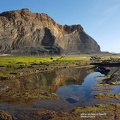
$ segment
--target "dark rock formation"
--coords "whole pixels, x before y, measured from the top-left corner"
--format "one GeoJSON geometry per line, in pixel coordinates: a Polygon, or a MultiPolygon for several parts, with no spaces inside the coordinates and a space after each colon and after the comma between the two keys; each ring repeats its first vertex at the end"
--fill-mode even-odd
{"type": "Polygon", "coordinates": [[[84,31],[81,25],[77,25],[67,26],[68,25],[63,26],[58,24],[51,18],[46,14],[41,13],[43,14],[33,13],[31,12],[27,9],[21,9],[23,10],[18,10],[14,11],[4,12],[0,14],[0,53],[20,54],[26,55],[31,54],[35,55],[35,54],[39,55],[40,54],[52,54],[71,53],[75,53],[73,54],[82,53],[95,53],[100,52],[100,48],[96,41],[84,32],[84,31]]]}

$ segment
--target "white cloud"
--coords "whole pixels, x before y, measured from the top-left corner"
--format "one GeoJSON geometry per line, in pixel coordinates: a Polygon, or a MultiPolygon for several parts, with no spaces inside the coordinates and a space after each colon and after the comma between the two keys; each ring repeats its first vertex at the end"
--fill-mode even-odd
{"type": "Polygon", "coordinates": [[[111,14],[115,12],[120,8],[120,4],[117,4],[109,8],[105,11],[105,14],[111,14]]]}
{"type": "Polygon", "coordinates": [[[99,22],[99,25],[101,25],[105,23],[110,17],[114,17],[114,15],[120,8],[120,4],[117,4],[109,8],[105,11],[104,12],[102,17],[104,18],[99,22]]]}

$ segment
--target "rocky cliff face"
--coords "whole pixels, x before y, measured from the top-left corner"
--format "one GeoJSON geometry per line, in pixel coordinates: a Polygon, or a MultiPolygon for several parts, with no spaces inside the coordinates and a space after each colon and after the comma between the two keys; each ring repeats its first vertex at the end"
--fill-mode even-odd
{"type": "Polygon", "coordinates": [[[96,41],[95,40],[85,33],[81,25],[77,25],[67,26],[68,25],[63,26],[58,24],[51,18],[46,14],[43,14],[33,13],[27,9],[23,9],[21,10],[5,12],[4,12],[0,14],[0,53],[22,54],[26,55],[29,54],[35,55],[35,54],[39,55],[40,54],[52,54],[71,53],[93,53],[100,52],[100,48],[96,41]]]}

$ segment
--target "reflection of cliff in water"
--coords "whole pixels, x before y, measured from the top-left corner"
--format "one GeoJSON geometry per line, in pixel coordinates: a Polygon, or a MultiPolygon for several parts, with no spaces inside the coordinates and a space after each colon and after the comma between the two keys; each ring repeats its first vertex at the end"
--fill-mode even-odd
{"type": "Polygon", "coordinates": [[[48,91],[55,92],[60,86],[72,84],[80,84],[78,85],[82,84],[82,83],[84,79],[87,75],[88,74],[86,70],[86,69],[82,68],[84,69],[70,67],[70,68],[63,69],[54,71],[52,71],[49,73],[41,73],[25,77],[22,77],[18,79],[13,80],[1,81],[0,80],[0,84],[7,86],[9,87],[7,88],[11,90],[9,91],[21,91],[36,90],[36,89],[48,91]]]}
{"type": "Polygon", "coordinates": [[[53,85],[57,88],[56,91],[59,87],[63,86],[73,84],[81,85],[83,82],[84,78],[88,75],[88,71],[84,68],[80,69],[81,68],[72,68],[74,67],[70,68],[64,69],[57,71],[56,72],[56,76],[54,80],[54,84],[53,85]]]}

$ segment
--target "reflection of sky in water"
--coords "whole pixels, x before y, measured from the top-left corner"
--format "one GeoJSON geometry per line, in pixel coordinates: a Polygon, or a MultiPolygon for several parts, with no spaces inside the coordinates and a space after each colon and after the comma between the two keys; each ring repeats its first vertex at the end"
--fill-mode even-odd
{"type": "Polygon", "coordinates": [[[74,104],[75,102],[76,104],[76,100],[78,102],[86,100],[84,101],[86,101],[93,97],[94,96],[90,93],[92,93],[92,89],[93,85],[97,83],[97,81],[93,78],[96,76],[103,76],[102,74],[98,72],[94,72],[87,76],[82,84],[83,85],[74,85],[64,86],[58,89],[56,92],[59,96],[61,100],[62,99],[67,100],[69,103],[69,100],[73,100],[73,101],[75,100],[74,104]]]}
{"type": "MultiPolygon", "coordinates": [[[[100,93],[116,93],[120,92],[120,87],[118,86],[107,86],[107,88],[110,87],[110,88],[114,88],[114,90],[110,90],[109,92],[98,91],[94,91],[91,89],[95,87],[94,85],[98,83],[97,80],[101,80],[103,79],[102,76],[105,76],[104,75],[98,72],[94,72],[90,74],[85,78],[83,83],[81,84],[83,85],[75,85],[73,84],[68,86],[64,86],[58,89],[56,92],[59,96],[61,100],[65,102],[65,101],[71,104],[84,105],[82,104],[86,105],[98,103],[101,102],[97,99],[94,99],[94,95],[100,93]],[[95,78],[95,76],[100,76],[102,77],[99,77],[95,78]]],[[[100,88],[105,88],[105,86],[101,86],[98,88],[102,87],[100,88]]],[[[105,101],[102,102],[105,103],[105,101]]]]}
{"type": "MultiPolygon", "coordinates": [[[[102,80],[104,75],[98,72],[94,72],[90,74],[87,77],[86,75],[87,74],[83,75],[85,71],[75,72],[73,75],[72,73],[73,71],[67,73],[65,70],[66,73],[62,76],[71,76],[70,79],[71,81],[68,80],[70,85],[66,86],[63,86],[56,91],[56,92],[59,96],[59,99],[57,100],[38,100],[33,103],[33,105],[29,106],[19,106],[17,107],[18,109],[20,108],[21,110],[25,108],[26,109],[32,109],[30,108],[40,109],[59,110],[73,110],[75,107],[80,106],[89,106],[101,103],[117,103],[120,101],[118,100],[113,100],[113,99],[110,101],[103,101],[96,99],[94,99],[94,95],[100,93],[107,93],[105,94],[112,93],[119,93],[120,91],[120,87],[119,85],[105,86],[96,86],[94,85],[98,84],[98,80],[102,80]],[[109,92],[97,91],[93,91],[92,88],[114,88],[114,90],[110,90],[109,92]],[[76,77],[75,81],[76,80],[78,80],[79,81],[71,82],[73,77],[76,77]],[[85,75],[86,76],[86,78],[84,80],[85,75]],[[83,84],[82,82],[83,79],[83,84]],[[99,76],[101,77],[98,77],[99,76]]],[[[32,77],[27,77],[26,81],[21,79],[20,81],[22,81],[22,85],[24,85],[24,81],[25,81],[25,85],[24,87],[29,90],[33,89],[33,88],[35,89],[36,87],[42,89],[48,89],[48,86],[52,84],[54,79],[56,78],[56,74],[54,73],[46,73],[45,75],[43,74],[38,74],[36,78],[36,76],[32,77]]],[[[10,104],[5,104],[1,103],[0,106],[1,109],[8,110],[8,105],[9,107],[9,111],[13,111],[13,109],[16,111],[16,105],[10,104]]],[[[6,88],[8,86],[4,86],[0,85],[0,88],[1,90],[6,88]]],[[[62,80],[63,84],[64,83],[65,77],[64,77],[60,79],[62,80]]],[[[66,81],[65,81],[66,83],[68,82],[66,81]]],[[[73,70],[75,71],[75,69],[73,70]]],[[[15,83],[17,83],[16,81],[15,83]]]]}
{"type": "Polygon", "coordinates": [[[120,93],[120,86],[118,85],[112,85],[111,88],[115,89],[110,91],[112,92],[110,93],[118,94],[116,93],[120,93]]]}
{"type": "Polygon", "coordinates": [[[0,90],[6,90],[8,87],[9,86],[0,85],[0,90]]]}

